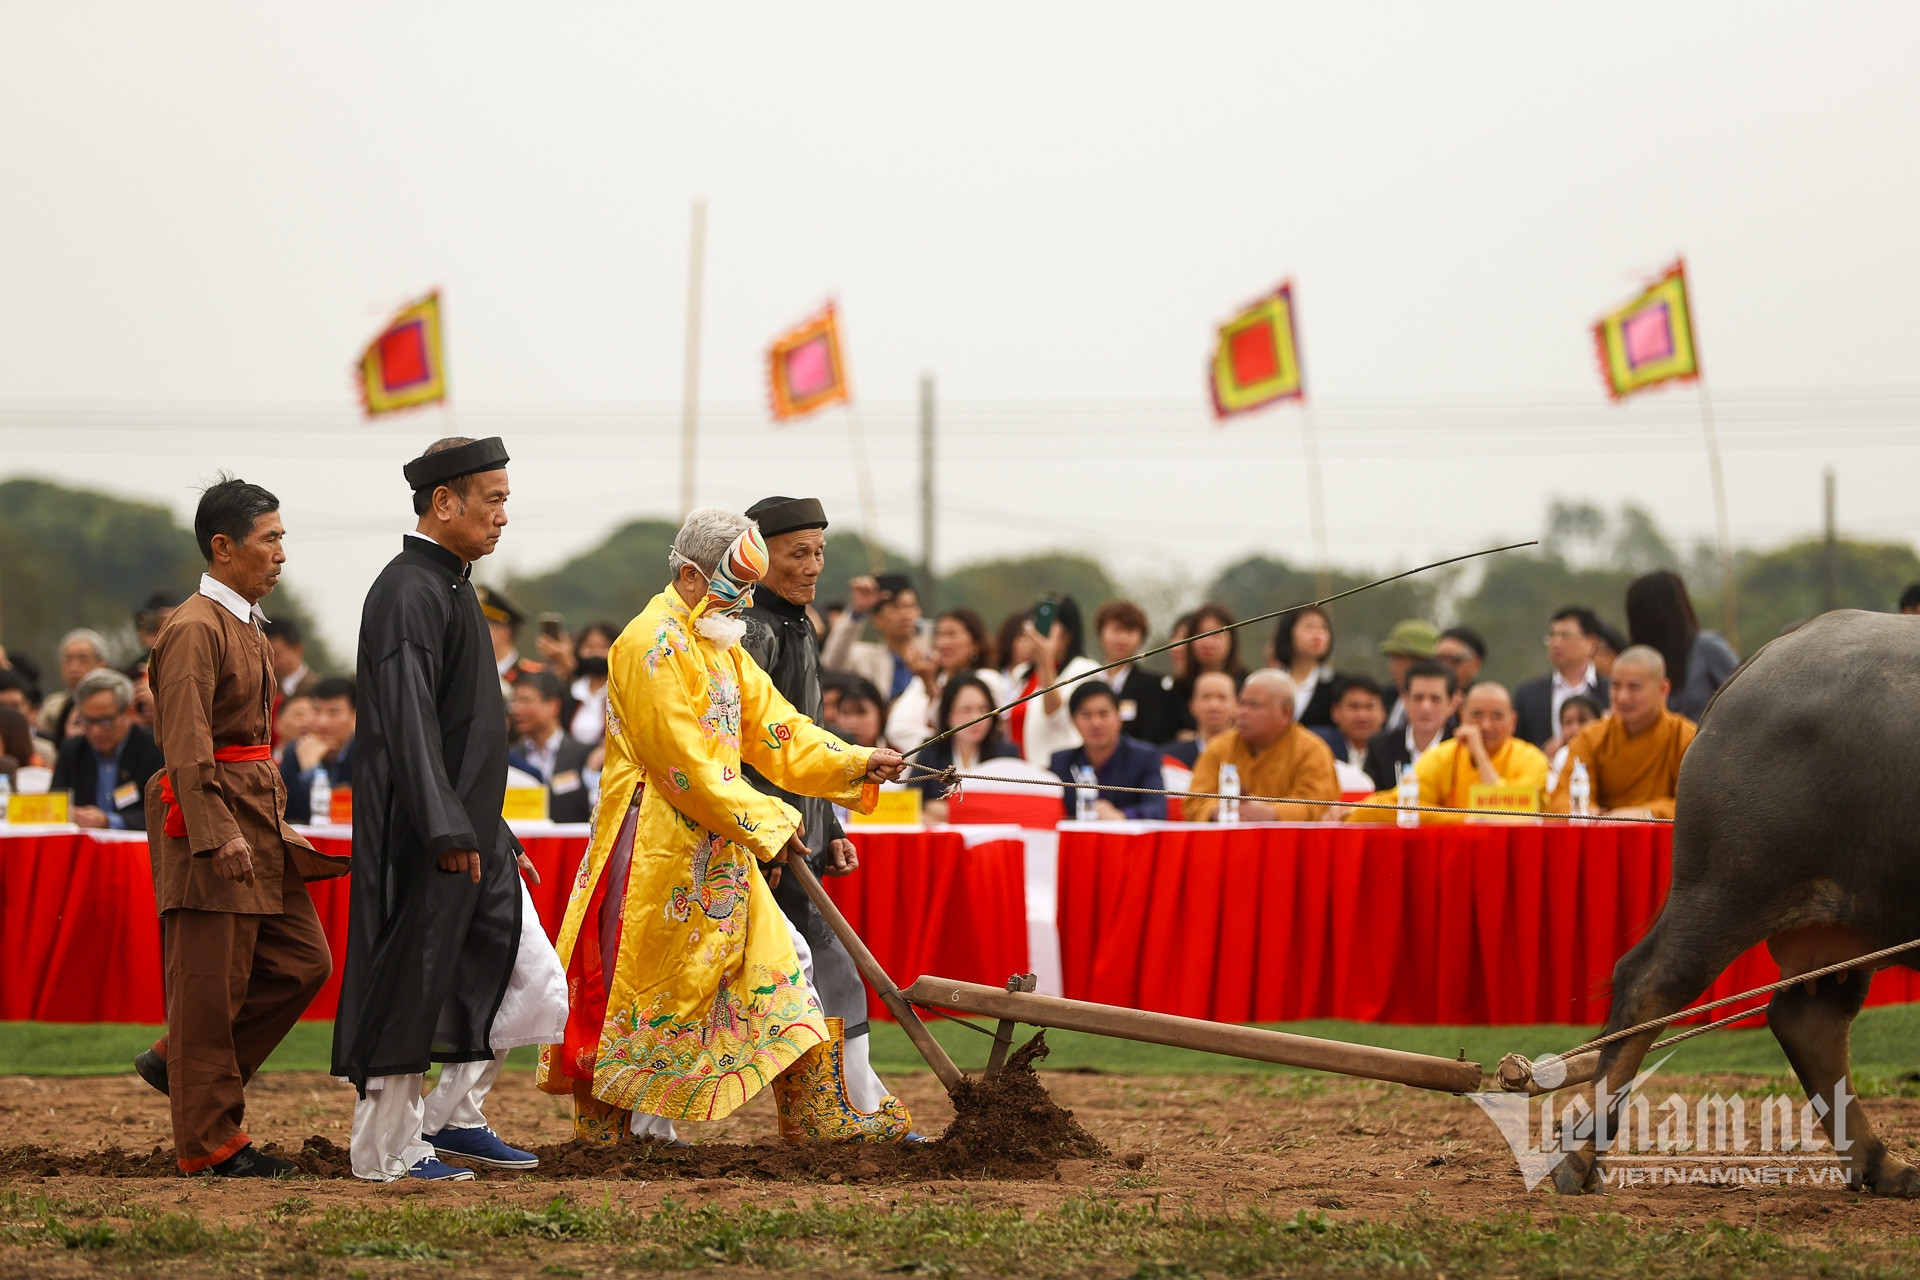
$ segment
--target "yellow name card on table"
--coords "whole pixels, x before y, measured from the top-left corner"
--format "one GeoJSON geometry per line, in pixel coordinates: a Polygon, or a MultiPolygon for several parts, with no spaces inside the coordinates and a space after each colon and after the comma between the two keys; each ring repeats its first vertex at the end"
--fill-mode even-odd
{"type": "Polygon", "coordinates": [[[918,825],[922,823],[922,793],[914,787],[898,790],[883,789],[879,792],[875,809],[871,814],[851,813],[851,821],[857,825],[918,825]]]}
{"type": "Polygon", "coordinates": [[[1492,815],[1517,816],[1536,814],[1540,811],[1540,796],[1537,789],[1519,786],[1477,784],[1471,787],[1469,793],[1469,808],[1492,815]]]}
{"type": "Polygon", "coordinates": [[[70,793],[62,791],[40,794],[11,794],[7,802],[7,819],[11,825],[60,825],[72,823],[70,793]]]}
{"type": "Polygon", "coordinates": [[[509,787],[504,794],[502,816],[509,821],[536,822],[548,820],[548,795],[545,787],[509,787]]]}

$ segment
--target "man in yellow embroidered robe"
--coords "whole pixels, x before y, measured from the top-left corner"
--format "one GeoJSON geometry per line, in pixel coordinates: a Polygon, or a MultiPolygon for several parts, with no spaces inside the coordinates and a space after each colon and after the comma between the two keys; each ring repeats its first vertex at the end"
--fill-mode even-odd
{"type": "Polygon", "coordinates": [[[1571,812],[1571,783],[1576,764],[1583,764],[1590,776],[1592,813],[1612,816],[1674,818],[1681,762],[1697,731],[1694,722],[1668,709],[1666,701],[1670,688],[1663,656],[1652,647],[1634,645],[1617,656],[1610,682],[1610,714],[1580,731],[1568,744],[1568,757],[1546,806],[1554,813],[1571,812]]]}
{"type": "Polygon", "coordinates": [[[784,801],[756,790],[742,775],[743,760],[788,792],[821,796],[863,812],[873,808],[878,784],[905,771],[899,753],[849,746],[796,712],[738,643],[745,625],[732,614],[751,597],[753,542],[764,568],[764,547],[743,515],[706,507],[690,514],[673,547],[674,581],[625,630],[609,654],[606,758],[594,838],[575,882],[557,947],[569,977],[570,1018],[566,1044],[543,1052],[539,1083],[550,1092],[574,1093],[582,1135],[606,1139],[629,1127],[642,1136],[672,1137],[672,1119],[718,1120],[739,1107],[829,1036],[787,923],[758,867],[800,847],[798,811],[784,801]]]}
{"type": "MultiPolygon", "coordinates": [[[[1496,682],[1480,681],[1470,688],[1461,707],[1461,724],[1454,736],[1426,750],[1413,767],[1419,786],[1419,804],[1425,808],[1472,808],[1473,788],[1480,785],[1525,788],[1540,798],[1550,766],[1546,756],[1535,746],[1515,736],[1517,718],[1509,692],[1496,682]]],[[[1398,816],[1389,809],[1355,809],[1346,816],[1349,822],[1389,822],[1398,816]]],[[[1421,814],[1422,823],[1460,823],[1464,815],[1445,813],[1421,814]]],[[[1395,791],[1380,791],[1368,797],[1368,803],[1390,805],[1397,803],[1395,791]]]]}

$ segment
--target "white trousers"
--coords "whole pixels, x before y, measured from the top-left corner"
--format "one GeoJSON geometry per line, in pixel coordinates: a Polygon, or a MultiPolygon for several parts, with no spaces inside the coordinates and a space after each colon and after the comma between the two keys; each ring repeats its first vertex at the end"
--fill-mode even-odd
{"type": "Polygon", "coordinates": [[[416,1163],[435,1154],[423,1136],[449,1128],[487,1127],[482,1107],[500,1072],[505,1050],[491,1060],[444,1064],[434,1091],[422,1097],[422,1074],[376,1077],[368,1079],[366,1096],[356,1102],[350,1142],[351,1169],[356,1177],[379,1182],[403,1178],[416,1163]]]}
{"type": "MultiPolygon", "coordinates": [[[[849,1100],[855,1108],[864,1112],[878,1111],[887,1094],[887,1088],[870,1066],[870,1036],[861,1036],[844,1042],[843,1063],[849,1100]]],[[[635,1110],[631,1115],[630,1129],[634,1135],[672,1141],[677,1139],[671,1119],[635,1110]]],[[[804,979],[811,990],[814,980],[813,958],[809,944],[782,912],[781,918],[786,927],[800,963],[804,979]]]]}
{"type": "Polygon", "coordinates": [[[449,1128],[486,1127],[482,1104],[497,1078],[508,1049],[531,1044],[559,1043],[564,1037],[567,1008],[566,978],[553,946],[547,938],[525,884],[521,881],[521,930],[514,968],[492,1027],[490,1045],[497,1055],[491,1060],[444,1064],[434,1091],[422,1098],[423,1074],[369,1078],[365,1097],[356,1101],[350,1145],[353,1174],[362,1179],[385,1181],[404,1176],[413,1165],[435,1153],[421,1136],[449,1128]]]}

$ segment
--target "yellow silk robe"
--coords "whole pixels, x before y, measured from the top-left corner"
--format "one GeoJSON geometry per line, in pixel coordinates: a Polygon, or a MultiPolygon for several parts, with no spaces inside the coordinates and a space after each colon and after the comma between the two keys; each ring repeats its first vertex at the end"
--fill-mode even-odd
{"type": "MultiPolygon", "coordinates": [[[[871,751],[844,743],[793,709],[739,643],[723,650],[693,630],[686,605],[671,589],[656,596],[615,642],[609,656],[606,754],[594,837],[573,888],[557,946],[563,965],[569,965],[586,913],[637,788],[643,787],[623,905],[621,934],[594,1071],[593,1095],[614,1107],[676,1118],[718,1119],[738,1108],[827,1034],[823,1015],[803,976],[783,915],[753,862],[777,855],[800,823],[797,809],[752,787],[742,776],[743,760],[787,791],[822,796],[864,812],[872,810],[878,789],[864,782],[871,751]]],[[[542,1087],[570,1088],[543,1054],[542,1087]]]]}

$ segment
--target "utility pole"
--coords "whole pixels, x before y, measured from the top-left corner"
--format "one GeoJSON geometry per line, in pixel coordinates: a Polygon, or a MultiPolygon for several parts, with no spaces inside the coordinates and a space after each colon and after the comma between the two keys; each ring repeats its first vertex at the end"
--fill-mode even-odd
{"type": "Polygon", "coordinates": [[[1824,537],[1822,611],[1832,611],[1838,608],[1838,562],[1835,473],[1830,466],[1824,471],[1824,537]]]}
{"type": "Polygon", "coordinates": [[[921,563],[923,579],[922,599],[929,608],[937,607],[935,568],[935,395],[933,374],[922,374],[920,388],[920,471],[921,563]]]}
{"type": "Polygon", "coordinates": [[[680,475],[680,514],[683,521],[695,504],[699,373],[704,250],[705,200],[696,197],[692,208],[683,389],[682,448],[680,475]]]}

